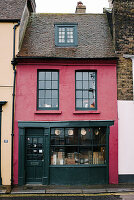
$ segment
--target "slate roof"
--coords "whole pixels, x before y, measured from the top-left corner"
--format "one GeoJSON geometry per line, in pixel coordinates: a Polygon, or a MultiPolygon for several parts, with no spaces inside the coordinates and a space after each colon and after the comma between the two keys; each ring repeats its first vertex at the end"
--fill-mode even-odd
{"type": "MultiPolygon", "coordinates": [[[[7,21],[10,20],[20,20],[23,12],[26,1],[27,0],[0,0],[0,20],[6,21],[7,19],[7,21]]],[[[32,3],[36,3],[34,1],[36,0],[32,0],[32,3]]]]}
{"type": "Polygon", "coordinates": [[[20,57],[44,57],[65,58],[110,58],[115,57],[114,49],[107,18],[105,14],[39,14],[33,13],[30,18],[22,45],[22,46],[18,55],[20,57]],[[78,47],[55,47],[55,33],[54,24],[57,23],[78,23],[78,47]]]}

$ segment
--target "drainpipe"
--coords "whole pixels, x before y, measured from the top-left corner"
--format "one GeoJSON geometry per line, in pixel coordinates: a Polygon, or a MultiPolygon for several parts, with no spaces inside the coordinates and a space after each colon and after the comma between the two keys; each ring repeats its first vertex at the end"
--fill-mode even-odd
{"type": "Polygon", "coordinates": [[[124,58],[128,58],[132,60],[132,69],[133,83],[133,102],[134,100],[134,55],[132,55],[124,54],[123,56],[124,58]]]}
{"type": "Polygon", "coordinates": [[[13,145],[14,129],[14,111],[15,95],[15,87],[16,75],[16,71],[15,67],[16,65],[15,54],[15,50],[16,34],[16,29],[20,24],[20,22],[17,23],[19,24],[15,24],[13,28],[13,58],[11,62],[11,63],[13,66],[14,75],[13,86],[13,92],[12,107],[12,126],[11,141],[11,186],[13,186],[13,145]]]}

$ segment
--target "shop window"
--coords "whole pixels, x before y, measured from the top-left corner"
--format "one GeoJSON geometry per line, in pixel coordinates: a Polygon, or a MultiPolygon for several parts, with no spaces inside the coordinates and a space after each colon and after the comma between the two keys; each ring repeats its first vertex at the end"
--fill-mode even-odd
{"type": "Polygon", "coordinates": [[[77,25],[75,24],[55,24],[55,45],[58,46],[77,46],[77,25]]]}
{"type": "Polygon", "coordinates": [[[96,128],[52,128],[51,131],[51,165],[82,165],[80,164],[89,165],[99,165],[106,164],[106,128],[104,127],[98,127],[96,128]]]}
{"type": "Polygon", "coordinates": [[[37,104],[38,110],[58,110],[59,108],[59,75],[58,71],[51,71],[46,70],[42,71],[38,71],[38,97],[37,104]]]}
{"type": "Polygon", "coordinates": [[[76,92],[75,94],[76,98],[75,97],[76,103],[76,110],[93,110],[97,109],[97,100],[96,81],[96,72],[92,71],[77,71],[76,74],[76,92]]]}

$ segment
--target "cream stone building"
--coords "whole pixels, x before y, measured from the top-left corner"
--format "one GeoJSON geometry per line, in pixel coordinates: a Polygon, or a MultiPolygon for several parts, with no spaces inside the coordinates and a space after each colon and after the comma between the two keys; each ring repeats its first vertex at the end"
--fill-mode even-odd
{"type": "Polygon", "coordinates": [[[14,59],[18,51],[19,41],[19,31],[21,27],[23,29],[20,33],[20,39],[23,37],[24,26],[23,19],[30,14],[30,12],[35,11],[35,0],[9,0],[11,1],[4,0],[0,0],[0,184],[7,186],[13,184],[13,147],[14,125],[14,107],[15,97],[14,99],[15,93],[15,79],[16,75],[14,59]]]}

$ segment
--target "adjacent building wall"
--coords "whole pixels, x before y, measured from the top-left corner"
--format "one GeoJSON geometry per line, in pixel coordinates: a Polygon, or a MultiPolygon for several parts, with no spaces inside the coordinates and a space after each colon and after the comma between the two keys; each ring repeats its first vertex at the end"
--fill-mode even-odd
{"type": "Polygon", "coordinates": [[[119,121],[118,125],[119,129],[119,141],[118,139],[119,146],[118,150],[119,156],[119,162],[118,160],[119,168],[118,172],[119,174],[119,182],[134,182],[134,171],[133,162],[134,158],[133,154],[134,150],[133,143],[134,137],[133,133],[134,125],[134,111],[133,92],[133,83],[132,64],[131,55],[134,55],[134,39],[133,35],[134,31],[133,27],[134,15],[134,4],[133,0],[114,0],[113,3],[113,37],[115,45],[115,49],[118,57],[117,67],[117,71],[118,103],[118,115],[119,121]],[[128,57],[123,55],[129,55],[128,57]]]}
{"type": "Polygon", "coordinates": [[[127,174],[134,174],[134,130],[134,101],[118,101],[118,107],[119,131],[118,135],[119,141],[119,162],[118,160],[119,166],[119,173],[120,175],[127,174]]]}
{"type": "MultiPolygon", "coordinates": [[[[7,105],[2,106],[3,113],[2,111],[2,119],[1,126],[2,124],[1,131],[1,166],[2,184],[5,185],[10,185],[11,183],[11,143],[12,123],[12,101],[13,95],[12,97],[13,89],[13,69],[11,63],[11,62],[13,55],[13,28],[15,24],[16,23],[1,22],[0,25],[0,43],[1,47],[0,60],[0,101],[7,101],[7,105]]],[[[17,28],[16,33],[16,52],[17,54],[18,40],[18,34],[19,32],[17,28]]]]}

